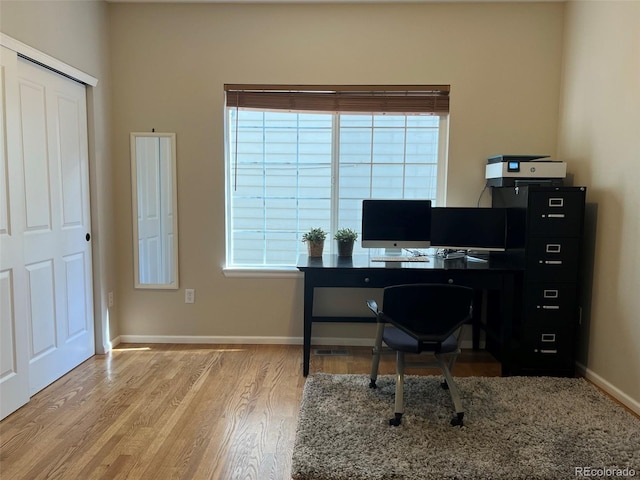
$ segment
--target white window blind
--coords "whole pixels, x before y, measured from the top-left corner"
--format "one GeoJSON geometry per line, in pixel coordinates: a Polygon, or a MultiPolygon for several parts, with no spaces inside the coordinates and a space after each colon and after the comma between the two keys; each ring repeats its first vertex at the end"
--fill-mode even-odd
{"type": "MultiPolygon", "coordinates": [[[[259,103],[249,103],[240,90],[227,88],[226,158],[227,166],[227,267],[279,267],[294,266],[299,254],[307,250],[301,239],[303,233],[314,227],[320,227],[329,233],[325,246],[325,253],[331,253],[336,244],[332,236],[338,228],[350,228],[360,233],[362,199],[371,198],[415,198],[430,199],[437,205],[439,169],[443,168],[444,160],[441,146],[446,135],[447,119],[446,111],[409,112],[384,112],[323,111],[314,96],[312,108],[302,108],[302,104],[287,103],[291,110],[277,107],[272,99],[259,103]]],[[[374,96],[377,102],[382,92],[367,99],[370,110],[380,110],[382,103],[370,103],[374,96]]],[[[362,252],[357,242],[354,254],[362,252]]],[[[353,110],[362,110],[362,102],[353,110]]],[[[393,96],[403,95],[394,90],[393,96]]]]}

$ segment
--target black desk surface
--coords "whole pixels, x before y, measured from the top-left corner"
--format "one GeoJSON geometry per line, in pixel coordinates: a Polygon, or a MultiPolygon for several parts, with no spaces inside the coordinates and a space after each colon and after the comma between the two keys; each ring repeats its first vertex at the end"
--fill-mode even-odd
{"type": "Polygon", "coordinates": [[[523,260],[520,255],[495,254],[491,253],[487,261],[476,261],[467,257],[451,258],[446,259],[439,256],[430,256],[428,262],[380,262],[370,260],[374,255],[355,255],[351,257],[340,257],[336,255],[323,255],[323,257],[309,257],[303,254],[298,259],[297,268],[302,271],[310,269],[393,269],[397,268],[406,269],[462,270],[521,271],[525,269],[523,260]]]}

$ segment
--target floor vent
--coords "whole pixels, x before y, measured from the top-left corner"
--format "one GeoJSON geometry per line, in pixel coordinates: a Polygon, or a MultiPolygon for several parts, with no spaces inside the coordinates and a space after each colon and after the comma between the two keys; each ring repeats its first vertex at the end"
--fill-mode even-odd
{"type": "Polygon", "coordinates": [[[346,349],[314,349],[313,354],[316,355],[333,355],[337,356],[342,355],[350,355],[350,350],[346,349]]]}

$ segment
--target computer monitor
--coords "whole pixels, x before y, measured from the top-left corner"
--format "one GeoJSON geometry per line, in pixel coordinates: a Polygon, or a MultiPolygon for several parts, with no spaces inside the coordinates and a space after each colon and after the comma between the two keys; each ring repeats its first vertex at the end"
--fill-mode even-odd
{"type": "Polygon", "coordinates": [[[432,208],[431,229],[431,247],[459,250],[494,251],[506,251],[507,225],[506,219],[507,213],[505,208],[475,208],[453,207],[432,208]]]}
{"type": "Polygon", "coordinates": [[[387,255],[400,255],[403,248],[426,248],[430,247],[431,223],[431,200],[403,199],[386,200],[378,199],[363,200],[362,209],[362,231],[361,244],[363,248],[384,248],[387,255]]]}

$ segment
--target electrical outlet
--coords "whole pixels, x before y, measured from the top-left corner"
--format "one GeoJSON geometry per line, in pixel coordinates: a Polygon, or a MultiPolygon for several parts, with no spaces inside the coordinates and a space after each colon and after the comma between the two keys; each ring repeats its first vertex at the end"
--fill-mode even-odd
{"type": "Polygon", "coordinates": [[[187,303],[191,304],[195,303],[195,290],[193,289],[185,289],[185,303],[187,303]]]}
{"type": "Polygon", "coordinates": [[[114,305],[114,295],[112,291],[111,291],[109,292],[108,293],[108,307],[113,307],[114,305]]]}

